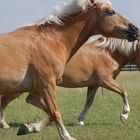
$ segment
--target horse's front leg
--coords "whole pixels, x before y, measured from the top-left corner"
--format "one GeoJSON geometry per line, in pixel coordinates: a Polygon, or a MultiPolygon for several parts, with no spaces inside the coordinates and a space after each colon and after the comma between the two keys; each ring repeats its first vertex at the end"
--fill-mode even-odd
{"type": "Polygon", "coordinates": [[[5,95],[2,95],[0,101],[1,99],[0,104],[0,126],[3,128],[10,128],[10,127],[7,123],[5,119],[5,111],[7,106],[11,101],[15,99],[22,94],[20,93],[16,93],[18,94],[13,94],[9,96],[5,95]]]}
{"type": "Polygon", "coordinates": [[[108,90],[115,91],[113,92],[119,93],[119,96],[120,94],[123,100],[123,109],[121,115],[120,113],[120,118],[123,123],[126,121],[127,121],[129,115],[130,109],[129,103],[128,100],[128,95],[126,91],[113,79],[111,77],[111,79],[104,81],[103,86],[104,87],[108,89],[108,90]]]}
{"type": "Polygon", "coordinates": [[[82,110],[78,118],[79,122],[80,125],[84,125],[84,121],[87,113],[93,102],[96,92],[98,88],[99,87],[95,87],[91,86],[93,87],[88,87],[87,94],[86,102],[83,109],[82,110]]]}
{"type": "Polygon", "coordinates": [[[46,85],[42,91],[42,97],[47,107],[49,114],[55,123],[58,129],[58,131],[62,140],[76,140],[70,136],[65,127],[62,120],[60,112],[58,108],[58,106],[56,100],[56,95],[55,91],[56,85],[54,81],[50,81],[50,82],[47,86],[46,88],[46,85]]]}
{"type": "MultiPolygon", "coordinates": [[[[62,140],[76,140],[70,136],[65,127],[62,120],[60,112],[58,108],[58,106],[56,100],[56,95],[55,90],[56,88],[55,79],[52,80],[48,80],[47,83],[43,81],[42,82],[42,83],[38,92],[40,93],[41,97],[42,97],[46,107],[45,106],[45,111],[49,113],[49,115],[51,118],[55,123],[58,129],[58,131],[62,140]]],[[[22,131],[20,131],[22,127],[22,130],[24,130],[23,127],[23,125],[18,132],[18,135],[24,134],[26,134],[22,131]]],[[[26,133],[26,128],[27,128],[25,124],[24,126],[25,130],[26,133]]]]}

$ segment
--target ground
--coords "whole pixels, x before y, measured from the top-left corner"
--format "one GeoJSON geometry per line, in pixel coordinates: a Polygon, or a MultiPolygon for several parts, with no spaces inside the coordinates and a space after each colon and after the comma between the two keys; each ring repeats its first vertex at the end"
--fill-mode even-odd
{"type": "MultiPolygon", "coordinates": [[[[85,122],[85,126],[79,126],[77,123],[77,118],[79,113],[83,106],[85,100],[86,94],[86,88],[80,89],[70,89],[58,88],[57,97],[58,102],[60,107],[64,122],[70,134],[79,140],[139,140],[140,138],[140,97],[140,74],[137,70],[137,72],[121,72],[117,79],[126,90],[128,91],[131,110],[130,115],[126,124],[122,125],[119,119],[119,114],[122,109],[122,101],[120,97],[116,94],[107,90],[103,89],[103,95],[101,89],[99,89],[96,98],[95,96],[95,101],[90,110],[88,114],[85,122]]],[[[15,136],[20,124],[27,122],[35,122],[42,119],[46,114],[32,106],[27,104],[25,101],[25,97],[27,96],[27,92],[24,95],[17,99],[12,102],[8,107],[6,113],[8,123],[11,125],[11,128],[5,130],[0,127],[0,140],[60,140],[55,125],[53,124],[44,128],[38,133],[25,136],[15,136]]]]}

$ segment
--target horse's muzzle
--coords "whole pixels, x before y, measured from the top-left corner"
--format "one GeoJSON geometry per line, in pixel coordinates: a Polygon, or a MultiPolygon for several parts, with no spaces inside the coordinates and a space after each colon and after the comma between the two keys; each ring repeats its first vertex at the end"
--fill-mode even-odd
{"type": "Polygon", "coordinates": [[[128,41],[132,42],[133,41],[137,40],[140,36],[140,30],[134,25],[130,23],[128,24],[127,37],[128,41]]]}

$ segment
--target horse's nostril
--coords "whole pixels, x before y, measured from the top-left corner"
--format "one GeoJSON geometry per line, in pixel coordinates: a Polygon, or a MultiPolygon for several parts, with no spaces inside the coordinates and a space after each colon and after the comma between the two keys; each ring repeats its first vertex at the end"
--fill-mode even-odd
{"type": "Polygon", "coordinates": [[[138,31],[139,29],[134,25],[132,25],[132,28],[138,31]]]}
{"type": "Polygon", "coordinates": [[[129,30],[139,31],[139,29],[133,24],[130,23],[128,24],[129,30]]]}
{"type": "Polygon", "coordinates": [[[139,31],[139,27],[138,29],[135,25],[135,29],[138,31],[139,31]]]}

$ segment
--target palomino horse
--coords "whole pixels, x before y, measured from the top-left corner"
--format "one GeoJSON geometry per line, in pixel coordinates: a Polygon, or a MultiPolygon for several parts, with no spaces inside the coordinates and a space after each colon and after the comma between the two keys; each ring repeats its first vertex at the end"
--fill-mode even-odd
{"type": "MultiPolygon", "coordinates": [[[[140,41],[129,42],[126,40],[107,38],[103,37],[105,38],[99,38],[94,41],[87,42],[86,44],[82,46],[76,54],[77,55],[73,56],[66,66],[65,71],[63,77],[63,81],[59,86],[72,88],[81,87],[88,87],[87,93],[87,97],[86,102],[83,109],[78,118],[79,121],[81,125],[84,125],[84,120],[87,113],[94,99],[96,92],[99,87],[102,87],[120,94],[123,100],[124,104],[124,105],[122,113],[120,116],[121,121],[123,122],[127,120],[130,110],[130,109],[127,97],[127,93],[115,80],[115,79],[120,72],[121,69],[124,65],[133,60],[137,65],[140,70],[140,41]]],[[[2,104],[1,105],[1,122],[4,128],[5,127],[6,128],[10,126],[5,122],[5,117],[4,115],[6,106],[10,101],[18,96],[18,93],[17,96],[16,96],[12,98],[8,96],[3,96],[1,99],[2,104]]],[[[28,95],[27,99],[26,99],[28,103],[30,103],[40,108],[41,108],[41,106],[36,99],[32,95],[28,95]]],[[[40,130],[46,123],[46,119],[45,119],[39,123],[33,124],[34,129],[36,130],[40,130]]]]}
{"type": "MultiPolygon", "coordinates": [[[[140,41],[137,40],[133,42],[129,42],[126,40],[117,39],[113,38],[109,38],[101,37],[103,38],[99,38],[94,41],[88,42],[81,47],[74,57],[70,60],[66,66],[65,71],[63,77],[63,81],[59,86],[72,88],[81,87],[88,87],[87,93],[87,97],[86,102],[78,118],[79,121],[81,125],[84,125],[84,120],[87,113],[89,109],[93,102],[96,92],[99,87],[103,87],[109,90],[113,91],[117,93],[122,96],[124,107],[123,105],[123,110],[120,116],[121,121],[124,122],[128,119],[128,114],[129,116],[130,109],[127,96],[127,92],[115,81],[116,78],[120,72],[122,67],[129,62],[134,61],[140,69],[140,41]]],[[[28,95],[27,100],[27,102],[32,104],[40,108],[40,106],[36,100],[32,95],[28,95]]],[[[34,127],[39,129],[41,123],[40,121],[40,125],[34,123],[34,127]]],[[[42,128],[45,124],[42,123],[42,128]]],[[[45,120],[41,121],[45,123],[45,120]]],[[[9,102],[8,100],[7,98],[7,102],[9,102]]]]}
{"type": "MultiPolygon", "coordinates": [[[[54,121],[58,129],[61,139],[66,140],[71,140],[75,139],[70,136],[65,127],[61,118],[61,116],[56,100],[56,95],[55,91],[56,87],[56,82],[57,84],[61,83],[65,65],[70,57],[75,54],[75,53],[86,40],[92,35],[99,33],[109,37],[115,37],[127,39],[130,41],[136,40],[139,36],[139,30],[132,24],[127,20],[117,13],[113,11],[112,6],[108,1],[99,0],[93,1],[95,0],[74,0],[73,2],[67,5],[61,7],[57,9],[53,15],[43,21],[41,21],[37,24],[31,26],[27,26],[19,29],[13,32],[1,35],[0,38],[0,94],[9,97],[15,96],[18,93],[29,92],[39,101],[41,97],[44,103],[43,107],[45,112],[49,114],[49,117],[47,118],[48,124],[51,120],[54,121]]],[[[21,126],[18,132],[18,135],[24,134],[30,132],[32,126],[26,124],[21,126]]]]}

